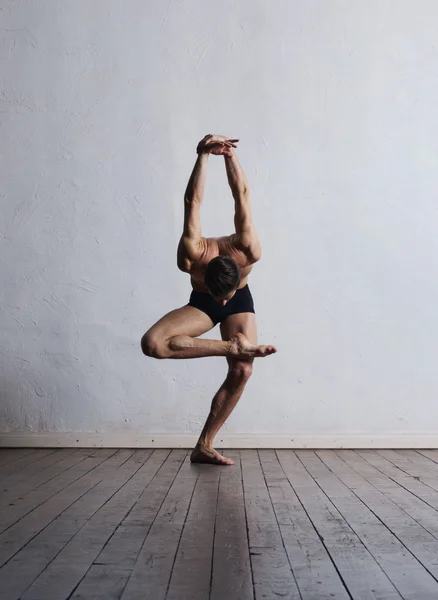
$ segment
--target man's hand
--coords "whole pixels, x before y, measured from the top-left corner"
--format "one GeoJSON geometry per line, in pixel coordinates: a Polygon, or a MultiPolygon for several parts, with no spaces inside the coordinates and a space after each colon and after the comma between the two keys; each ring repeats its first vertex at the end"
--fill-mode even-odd
{"type": "Polygon", "coordinates": [[[225,136],[218,135],[208,134],[200,141],[197,147],[197,154],[205,153],[217,155],[232,156],[233,148],[236,148],[239,141],[238,139],[232,139],[225,136]]]}

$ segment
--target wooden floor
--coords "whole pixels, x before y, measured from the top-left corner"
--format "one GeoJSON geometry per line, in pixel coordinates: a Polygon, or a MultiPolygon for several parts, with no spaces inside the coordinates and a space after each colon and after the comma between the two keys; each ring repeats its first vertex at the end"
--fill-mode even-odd
{"type": "Polygon", "coordinates": [[[438,600],[438,450],[327,451],[251,450],[227,452],[237,462],[233,468],[190,464],[187,450],[41,449],[1,449],[0,460],[0,600],[116,600],[264,600],[268,599],[337,600],[393,599],[438,600]]]}

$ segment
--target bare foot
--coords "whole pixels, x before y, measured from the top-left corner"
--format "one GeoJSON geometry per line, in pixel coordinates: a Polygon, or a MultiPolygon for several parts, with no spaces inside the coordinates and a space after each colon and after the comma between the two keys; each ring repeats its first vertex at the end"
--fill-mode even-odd
{"type": "Polygon", "coordinates": [[[251,343],[242,333],[238,333],[231,341],[231,353],[237,358],[246,358],[265,357],[277,352],[277,349],[271,345],[268,346],[262,345],[257,346],[251,343]]]}
{"type": "Polygon", "coordinates": [[[220,465],[233,465],[234,461],[221,455],[221,454],[212,448],[209,449],[204,446],[197,445],[192,452],[190,460],[194,463],[204,463],[220,465]]]}

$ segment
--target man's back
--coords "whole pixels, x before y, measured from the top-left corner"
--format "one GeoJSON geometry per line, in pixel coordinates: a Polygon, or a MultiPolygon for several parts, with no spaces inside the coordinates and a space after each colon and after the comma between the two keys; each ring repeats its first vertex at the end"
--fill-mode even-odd
{"type": "Polygon", "coordinates": [[[217,256],[226,256],[234,259],[239,267],[241,282],[238,289],[243,288],[247,283],[249,275],[256,261],[252,256],[248,256],[244,249],[239,247],[239,241],[235,233],[231,235],[217,238],[202,238],[200,245],[200,250],[199,257],[195,260],[190,262],[190,266],[187,269],[188,263],[184,254],[184,249],[180,247],[178,253],[178,264],[181,270],[190,274],[193,289],[200,292],[209,293],[204,281],[205,269],[210,261],[217,256]]]}

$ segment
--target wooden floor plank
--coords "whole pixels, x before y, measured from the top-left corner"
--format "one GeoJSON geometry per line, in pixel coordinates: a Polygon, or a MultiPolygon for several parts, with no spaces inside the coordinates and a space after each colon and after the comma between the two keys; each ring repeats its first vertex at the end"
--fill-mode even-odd
{"type": "Polygon", "coordinates": [[[406,539],[410,536],[413,538],[412,544],[415,548],[422,542],[421,535],[425,537],[428,533],[406,514],[384,498],[379,506],[378,492],[372,489],[367,498],[384,517],[383,521],[326,466],[313,451],[300,451],[296,454],[309,473],[343,516],[373,556],[405,600],[417,600],[419,594],[423,600],[436,600],[438,596],[438,583],[392,531],[387,527],[386,520],[406,539]]]}
{"type": "Polygon", "coordinates": [[[222,469],[220,478],[214,540],[211,600],[253,600],[254,596],[246,521],[240,455],[238,451],[226,452],[229,457],[235,460],[235,467],[217,467],[222,469]]]}
{"type": "Polygon", "coordinates": [[[400,470],[414,478],[417,479],[437,492],[438,492],[438,466],[432,461],[426,466],[419,469],[417,465],[407,457],[393,450],[382,450],[376,452],[381,456],[385,458],[400,470]]]}
{"type": "Polygon", "coordinates": [[[149,598],[156,600],[161,600],[165,598],[182,530],[182,524],[164,523],[157,523],[156,525],[152,525],[139,556],[138,562],[132,572],[121,598],[125,600],[142,600],[149,598]]]}
{"type": "MultiPolygon", "coordinates": [[[[87,572],[72,597],[80,597],[81,593],[96,600],[106,600],[107,589],[113,589],[111,598],[120,598],[126,584],[128,580],[150,527],[137,525],[127,526],[119,524],[101,551],[95,559],[94,563],[87,572]],[[119,595],[113,590],[119,590],[119,595]]],[[[153,481],[169,454],[170,450],[156,450],[141,469],[137,472],[133,481],[128,484],[134,493],[129,502],[126,498],[126,489],[122,490],[124,494],[123,506],[127,513],[140,495],[153,481]]]]}
{"type": "MultiPolygon", "coordinates": [[[[168,460],[171,455],[171,450],[162,449],[155,451],[148,461],[148,465],[150,476],[149,480],[145,482],[144,489],[134,504],[127,513],[124,519],[97,558],[95,562],[102,565],[112,565],[117,566],[123,569],[133,569],[139,552],[150,528],[150,523],[141,524],[137,522],[131,525],[127,519],[133,510],[137,507],[139,500],[147,497],[148,492],[152,493],[158,487],[162,486],[162,474],[167,471],[168,460]]],[[[161,498],[163,500],[168,491],[170,484],[161,498]]],[[[159,507],[156,510],[158,513],[159,507]]]]}
{"type": "Polygon", "coordinates": [[[166,600],[208,600],[210,593],[214,533],[220,475],[225,467],[213,468],[209,465],[196,465],[199,474],[181,537],[173,569],[166,600]]]}
{"type": "MultiPolygon", "coordinates": [[[[43,529],[8,562],[0,570],[0,599],[18,598],[25,589],[38,577],[41,572],[67,543],[87,520],[87,516],[83,514],[83,509],[78,514],[74,502],[72,507],[68,508],[63,514],[59,515],[43,529]]],[[[94,474],[99,476],[101,480],[105,473],[117,473],[117,468],[127,456],[116,452],[110,459],[109,452],[97,453],[96,459],[103,461],[105,456],[108,456],[107,462],[100,465],[100,475],[96,467],[94,474]]]]}
{"type": "Polygon", "coordinates": [[[155,520],[163,502],[167,495],[187,455],[187,450],[172,450],[161,470],[154,479],[152,483],[139,498],[135,505],[123,521],[123,526],[150,526],[155,520]]]}
{"type": "Polygon", "coordinates": [[[74,506],[65,514],[67,519],[73,511],[76,518],[86,517],[87,521],[62,549],[56,557],[21,597],[24,600],[62,600],[67,599],[85,575],[118,525],[143,491],[145,486],[156,471],[156,468],[150,469],[147,460],[152,454],[152,450],[137,450],[107,481],[103,481],[89,493],[96,498],[82,497],[77,504],[82,503],[83,507],[74,506]],[[88,513],[84,516],[84,509],[88,513]]]}
{"type": "Polygon", "coordinates": [[[281,465],[289,481],[317,531],[321,537],[352,597],[356,600],[374,598],[384,600],[401,599],[400,594],[348,523],[333,504],[321,490],[294,453],[289,450],[281,450],[277,452],[281,465]]]}
{"type": "Polygon", "coordinates": [[[39,469],[34,469],[29,473],[20,473],[16,478],[12,475],[6,479],[0,491],[0,506],[8,505],[19,499],[23,499],[23,496],[30,491],[37,488],[73,466],[79,463],[91,455],[93,451],[73,449],[73,452],[69,451],[64,456],[61,454],[56,455],[51,455],[46,458],[52,458],[52,463],[44,467],[39,462],[39,469]]]}
{"type": "Polygon", "coordinates": [[[38,469],[38,462],[45,458],[47,456],[55,453],[56,449],[36,449],[35,451],[20,458],[12,462],[0,466],[0,487],[3,486],[3,483],[9,475],[16,473],[28,468],[31,464],[34,468],[38,469]]]}
{"type": "Polygon", "coordinates": [[[365,480],[387,497],[414,519],[436,539],[438,539],[438,515],[437,510],[397,483],[385,474],[380,471],[360,456],[355,451],[343,450],[335,453],[346,465],[352,469],[365,480]]]}
{"type": "Polygon", "coordinates": [[[109,468],[112,471],[126,461],[127,452],[122,450],[112,456],[76,481],[41,504],[10,527],[0,535],[0,567],[57,517],[89,492],[103,480],[109,468]]]}
{"type": "Polygon", "coordinates": [[[418,449],[417,452],[422,455],[428,458],[432,461],[438,464],[438,450],[434,449],[430,450],[424,449],[418,449]]]}
{"type": "Polygon", "coordinates": [[[415,472],[413,476],[423,475],[427,474],[436,480],[438,473],[438,464],[423,456],[424,461],[420,469],[418,469],[417,460],[410,458],[406,453],[401,450],[394,450],[384,449],[375,451],[400,469],[412,475],[411,471],[415,472]]]}
{"type": "Polygon", "coordinates": [[[425,466],[428,470],[432,470],[436,473],[437,467],[438,469],[438,464],[433,461],[429,458],[425,456],[417,450],[410,450],[404,449],[402,450],[398,450],[397,453],[404,458],[408,458],[410,462],[416,465],[419,469],[421,474],[423,473],[423,469],[425,466]]]}
{"type": "Polygon", "coordinates": [[[392,479],[398,484],[404,487],[412,493],[434,508],[438,510],[438,492],[429,486],[426,482],[428,478],[426,475],[420,478],[409,474],[402,470],[380,454],[372,450],[358,450],[357,454],[383,473],[392,479]]]}
{"type": "Polygon", "coordinates": [[[1,487],[11,489],[17,484],[28,479],[31,476],[59,462],[77,452],[79,449],[71,448],[66,449],[56,449],[32,464],[17,469],[12,473],[2,479],[1,487]]]}
{"type": "MultiPolygon", "coordinates": [[[[17,498],[7,506],[3,506],[0,512],[0,534],[26,515],[42,504],[97,467],[106,460],[117,453],[116,448],[110,451],[103,449],[94,452],[90,457],[82,461],[29,492],[22,497],[17,498]]],[[[116,460],[119,461],[119,453],[116,460]]]]}
{"type": "Polygon", "coordinates": [[[100,565],[92,565],[86,577],[81,582],[70,598],[73,600],[119,600],[122,594],[132,570],[121,569],[114,566],[100,565]]]}
{"type": "MultiPolygon", "coordinates": [[[[341,578],[338,573],[329,554],[297,496],[292,488],[279,463],[275,451],[269,450],[260,450],[259,454],[263,470],[279,525],[282,539],[298,585],[302,600],[348,600],[349,596],[341,578]]],[[[264,530],[260,539],[260,531],[255,530],[252,536],[255,540],[256,545],[263,546],[260,541],[264,541],[264,530]]],[[[271,542],[271,537],[265,542],[268,547],[271,542]]]]}
{"type": "MultiPolygon", "coordinates": [[[[122,596],[122,600],[144,600],[144,598],[152,598],[156,600],[165,600],[181,535],[193,493],[199,474],[199,470],[195,465],[191,465],[187,456],[171,485],[152,524],[134,567],[132,574],[122,596]]],[[[151,517],[150,513],[146,516],[151,517]]]]}
{"type": "Polygon", "coordinates": [[[0,448],[0,466],[13,462],[25,456],[35,452],[35,449],[29,448],[14,449],[4,448],[0,448]]]}
{"type": "MultiPolygon", "coordinates": [[[[284,545],[280,543],[270,547],[259,547],[250,545],[250,557],[255,599],[260,600],[280,597],[289,600],[300,600],[300,595],[295,578],[284,545]]],[[[244,496],[248,532],[258,530],[261,523],[267,523],[273,532],[281,538],[281,534],[261,466],[257,452],[249,450],[242,450],[241,456],[244,496]]],[[[249,540],[254,537],[249,533],[249,540]]]]}
{"type": "MultiPolygon", "coordinates": [[[[317,454],[327,467],[371,510],[430,573],[438,582],[438,566],[436,558],[438,554],[438,540],[432,535],[415,519],[384,494],[360,475],[333,451],[318,451],[317,454]]],[[[423,577],[421,571],[420,576],[416,579],[421,581],[414,593],[420,592],[424,580],[428,581],[428,574],[423,577]]],[[[411,500],[421,502],[402,488],[402,494],[409,496],[411,500]]],[[[428,511],[435,512],[435,511],[423,503],[423,507],[428,511]]],[[[436,513],[433,520],[438,521],[436,513]]],[[[402,566],[403,560],[398,564],[402,566]]]]}

